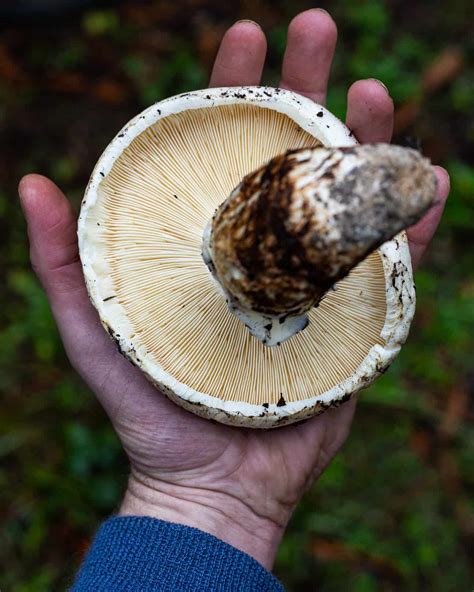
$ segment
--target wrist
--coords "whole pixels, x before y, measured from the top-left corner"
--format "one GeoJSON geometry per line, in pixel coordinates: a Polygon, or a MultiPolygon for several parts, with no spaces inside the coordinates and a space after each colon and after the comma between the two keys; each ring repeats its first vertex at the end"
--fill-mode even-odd
{"type": "Polygon", "coordinates": [[[195,487],[183,486],[148,478],[133,472],[130,478],[124,498],[118,513],[123,516],[147,516],[170,522],[193,527],[208,533],[250,555],[270,571],[289,516],[282,516],[282,521],[279,523],[260,515],[244,502],[226,493],[195,487]]]}

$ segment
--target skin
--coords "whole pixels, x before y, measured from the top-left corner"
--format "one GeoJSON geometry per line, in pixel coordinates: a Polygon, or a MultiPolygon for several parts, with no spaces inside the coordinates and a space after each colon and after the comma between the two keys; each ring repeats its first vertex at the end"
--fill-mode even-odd
{"type": "MultiPolygon", "coordinates": [[[[356,399],[302,424],[265,432],[226,427],[199,418],[174,405],[149,384],[142,374],[122,357],[100,324],[95,310],[89,302],[83,278],[76,237],[76,214],[59,188],[43,176],[32,174],[21,179],[19,190],[22,206],[28,225],[32,264],[46,292],[71,363],[94,392],[108,414],[130,460],[131,472],[119,515],[145,515],[197,527],[248,553],[271,570],[278,545],[290,517],[302,494],[325,469],[347,437],[356,405],[356,399]]],[[[314,9],[299,14],[290,23],[280,86],[303,94],[324,104],[337,35],[336,25],[325,11],[314,9]]],[[[226,31],[216,58],[210,81],[210,86],[254,85],[260,83],[266,52],[266,36],[257,24],[241,20],[226,31]]],[[[361,142],[390,142],[393,124],[393,103],[385,87],[378,81],[370,79],[355,82],[348,91],[347,123],[361,142]]],[[[438,180],[439,199],[423,220],[408,230],[413,264],[417,266],[439,222],[449,190],[449,179],[445,169],[434,167],[438,180]]]]}

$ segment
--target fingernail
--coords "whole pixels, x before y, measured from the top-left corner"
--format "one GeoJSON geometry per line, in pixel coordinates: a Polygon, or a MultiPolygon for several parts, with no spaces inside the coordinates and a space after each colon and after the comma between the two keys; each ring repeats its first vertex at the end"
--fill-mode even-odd
{"type": "Polygon", "coordinates": [[[312,9],[312,10],[321,12],[325,14],[331,18],[332,18],[330,14],[327,10],[317,7],[319,8],[316,8],[312,9]]]}
{"type": "Polygon", "coordinates": [[[434,167],[435,168],[440,170],[441,171],[449,178],[449,173],[446,168],[440,165],[433,165],[434,167]]]}
{"type": "Polygon", "coordinates": [[[387,87],[381,80],[374,78],[369,78],[368,80],[376,82],[381,86],[383,87],[387,94],[389,94],[389,91],[387,87]]]}
{"type": "Polygon", "coordinates": [[[28,208],[31,202],[36,200],[36,191],[33,183],[31,183],[31,174],[27,174],[20,179],[18,186],[18,192],[20,204],[23,211],[25,212],[25,208],[28,208]]]}
{"type": "Polygon", "coordinates": [[[444,175],[446,184],[445,193],[444,191],[443,199],[445,199],[448,197],[451,187],[451,181],[449,172],[443,167],[439,165],[433,165],[433,168],[439,170],[444,175]]]}
{"type": "Polygon", "coordinates": [[[28,208],[28,203],[29,193],[27,188],[27,184],[26,177],[23,177],[20,181],[18,185],[18,190],[19,200],[20,206],[24,216],[26,217],[27,212],[26,211],[27,206],[28,208]]]}
{"type": "Polygon", "coordinates": [[[20,181],[18,185],[18,192],[20,199],[20,203],[24,202],[28,197],[27,185],[28,181],[27,180],[27,176],[24,176],[20,181]]]}
{"type": "Polygon", "coordinates": [[[235,25],[243,23],[251,24],[261,29],[261,26],[256,22],[250,19],[241,19],[237,21],[233,24],[235,25]]]}

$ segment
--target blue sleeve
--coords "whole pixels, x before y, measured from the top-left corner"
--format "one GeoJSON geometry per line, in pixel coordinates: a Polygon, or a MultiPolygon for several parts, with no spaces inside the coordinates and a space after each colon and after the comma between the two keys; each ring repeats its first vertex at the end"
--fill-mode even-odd
{"type": "Polygon", "coordinates": [[[277,579],[253,558],[209,534],[193,528],[146,517],[113,517],[106,521],[99,529],[72,588],[71,592],[186,592],[191,591],[220,592],[283,592],[283,588],[277,579]]]}

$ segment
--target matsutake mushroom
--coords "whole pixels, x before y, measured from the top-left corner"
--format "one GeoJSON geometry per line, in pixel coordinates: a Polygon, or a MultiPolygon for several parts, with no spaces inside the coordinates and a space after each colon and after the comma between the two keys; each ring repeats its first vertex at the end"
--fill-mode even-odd
{"type": "Polygon", "coordinates": [[[436,179],[427,160],[416,151],[383,144],[359,146],[350,131],[324,107],[294,93],[267,87],[209,89],[183,94],[153,105],[126,125],[106,149],[95,168],[86,192],[79,220],[80,253],[89,294],[103,324],[125,356],[173,401],[198,415],[232,425],[263,428],[288,424],[311,416],[340,403],[369,384],[392,363],[406,338],[415,308],[415,293],[405,228],[418,220],[432,203],[436,193],[436,179]]]}

